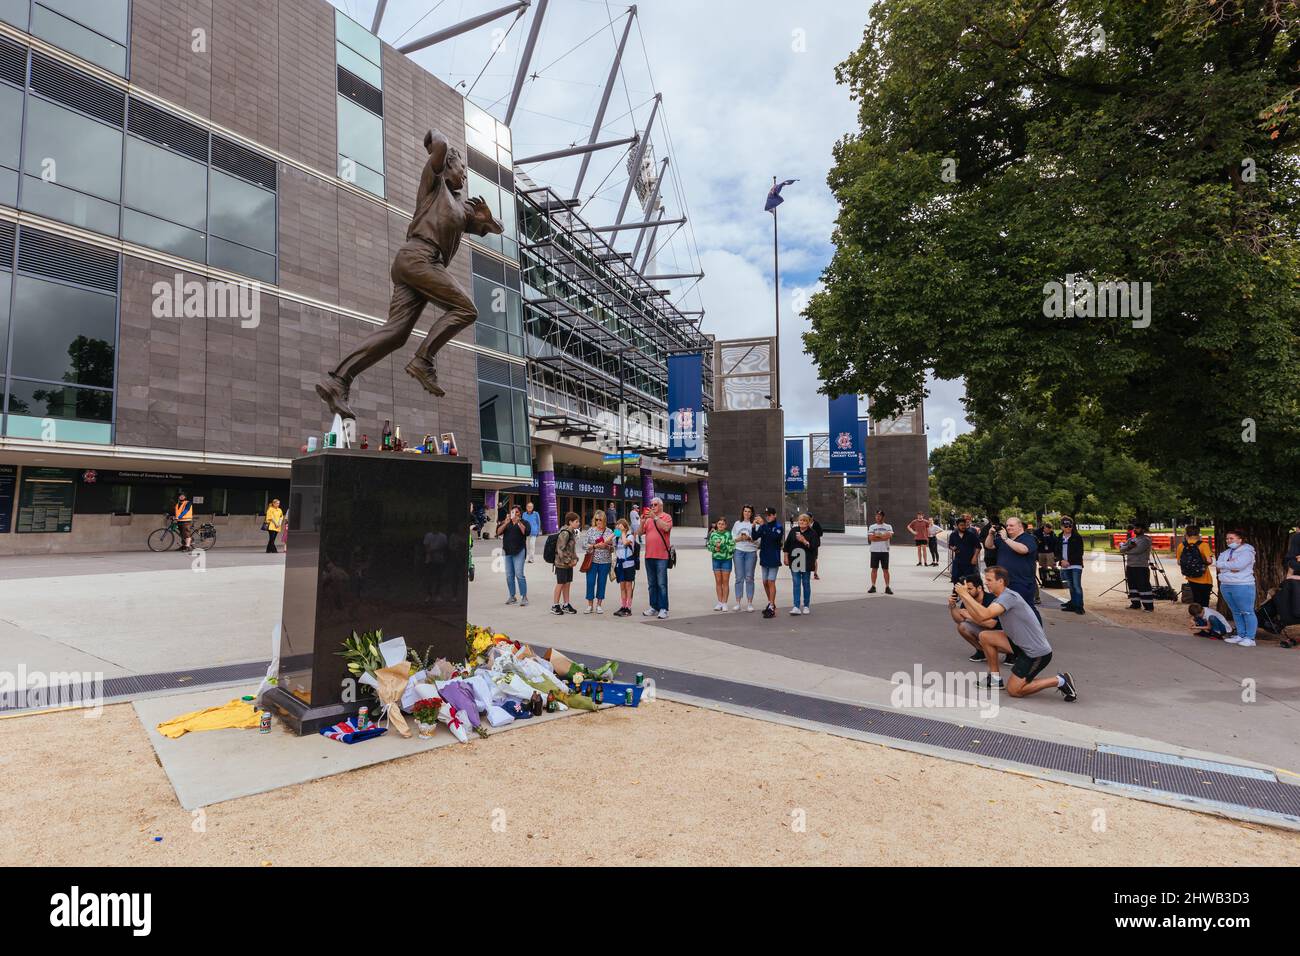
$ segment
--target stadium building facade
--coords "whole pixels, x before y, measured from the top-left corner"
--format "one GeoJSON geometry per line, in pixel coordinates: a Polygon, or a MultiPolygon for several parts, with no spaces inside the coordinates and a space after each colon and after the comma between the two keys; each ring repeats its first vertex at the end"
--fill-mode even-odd
{"type": "Polygon", "coordinates": [[[375,447],[388,420],[409,446],[449,432],[473,465],[475,495],[496,502],[544,494],[559,513],[633,499],[652,485],[685,520],[698,519],[704,462],[676,466],[663,461],[667,354],[708,348],[708,339],[597,232],[587,232],[569,204],[516,173],[509,128],[323,0],[0,0],[0,521],[0,553],[139,549],[179,490],[189,494],[226,543],[256,543],[267,500],[287,497],[290,460],[329,426],[312,386],[387,316],[392,256],[404,241],[430,128],[441,129],[468,159],[471,195],[483,195],[506,226],[503,236],[468,237],[450,269],[478,305],[479,319],[438,356],[445,398],[432,399],[403,370],[422,335],[356,380],[357,429],[375,447]]]}

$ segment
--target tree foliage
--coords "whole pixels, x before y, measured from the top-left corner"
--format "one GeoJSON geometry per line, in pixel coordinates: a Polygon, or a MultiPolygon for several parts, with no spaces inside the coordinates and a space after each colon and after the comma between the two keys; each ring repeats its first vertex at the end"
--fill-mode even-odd
{"type": "MultiPolygon", "coordinates": [[[[1236,522],[1295,523],[1300,513],[1300,124],[1278,107],[1295,91],[1300,60],[1300,19],[1295,5],[1274,0],[995,0],[879,0],[871,8],[863,43],[836,72],[859,103],[859,130],[837,144],[829,182],[840,204],[833,258],[807,311],[812,325],[804,340],[830,392],[866,394],[875,413],[888,415],[923,396],[927,368],[943,379],[964,378],[969,416],[981,432],[1051,410],[1059,417],[1086,406],[1106,450],[1158,470],[1199,509],[1236,522]],[[1151,283],[1149,324],[1131,317],[1047,317],[1048,286],[1072,274],[1089,280],[1151,283]]],[[[1043,476],[1054,488],[1074,481],[1069,473],[1043,476]]]]}

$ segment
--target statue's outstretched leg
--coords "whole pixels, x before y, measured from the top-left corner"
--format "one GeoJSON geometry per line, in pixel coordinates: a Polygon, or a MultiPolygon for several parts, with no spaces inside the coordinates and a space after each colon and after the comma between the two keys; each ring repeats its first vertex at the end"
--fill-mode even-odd
{"type": "Polygon", "coordinates": [[[435,322],[406,369],[431,394],[441,398],[445,393],[438,383],[435,361],[438,351],[462,329],[473,324],[478,315],[474,302],[459,286],[441,262],[426,263],[413,275],[408,278],[435,306],[442,307],[445,311],[435,322]]]}

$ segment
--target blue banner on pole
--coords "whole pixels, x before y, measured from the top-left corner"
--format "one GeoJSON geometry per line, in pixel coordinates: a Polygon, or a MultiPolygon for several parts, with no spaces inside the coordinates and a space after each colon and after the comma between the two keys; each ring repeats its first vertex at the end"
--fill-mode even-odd
{"type": "Polygon", "coordinates": [[[804,443],[802,438],[785,439],[785,491],[790,492],[799,492],[805,490],[804,451],[804,443]]]}
{"type": "Polygon", "coordinates": [[[846,486],[859,487],[866,487],[866,458],[867,436],[869,424],[868,420],[863,419],[858,422],[858,430],[860,473],[856,475],[847,475],[845,479],[846,486]]]}
{"type": "Polygon", "coordinates": [[[668,459],[674,461],[697,459],[703,457],[702,397],[703,367],[703,355],[699,353],[672,355],[668,356],[668,406],[669,416],[668,459]]]}
{"type": "Polygon", "coordinates": [[[860,436],[856,394],[849,394],[835,398],[830,398],[828,404],[828,416],[830,440],[830,455],[829,472],[847,475],[856,475],[864,473],[864,458],[859,458],[860,436]]]}

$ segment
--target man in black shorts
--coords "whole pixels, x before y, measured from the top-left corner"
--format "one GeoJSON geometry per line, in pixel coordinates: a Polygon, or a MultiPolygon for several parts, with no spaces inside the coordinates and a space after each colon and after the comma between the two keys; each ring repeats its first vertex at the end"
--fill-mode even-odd
{"type": "Polygon", "coordinates": [[[1067,672],[1058,673],[1055,677],[1038,678],[1038,674],[1051,662],[1052,648],[1032,607],[1021,595],[1009,589],[1010,576],[1007,570],[995,565],[984,573],[985,589],[994,599],[986,608],[968,584],[960,583],[955,586],[958,595],[973,621],[985,628],[979,632],[979,643],[986,656],[990,671],[990,686],[1004,687],[1012,697],[1021,698],[1052,688],[1060,689],[1066,701],[1072,702],[1078,698],[1071,675],[1067,672]],[[1011,654],[1012,673],[1005,684],[1001,680],[997,653],[1011,654]],[[990,629],[995,621],[1001,621],[1002,630],[990,629]]]}
{"type": "Polygon", "coordinates": [[[876,593],[877,570],[884,569],[885,594],[894,594],[890,586],[889,555],[890,544],[894,531],[891,525],[885,522],[885,513],[878,510],[875,514],[875,522],[868,527],[870,558],[870,587],[867,593],[876,593]]]}

